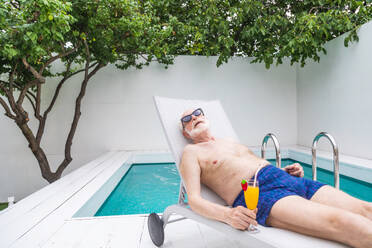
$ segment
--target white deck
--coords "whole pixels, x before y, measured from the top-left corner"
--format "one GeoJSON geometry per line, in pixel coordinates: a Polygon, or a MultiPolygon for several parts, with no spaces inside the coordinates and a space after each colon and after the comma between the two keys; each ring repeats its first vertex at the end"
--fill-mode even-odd
{"type": "MultiPolygon", "coordinates": [[[[61,228],[54,234],[50,238],[42,247],[62,248],[69,247],[128,247],[151,248],[156,247],[152,242],[149,236],[147,228],[147,216],[130,215],[123,216],[92,218],[70,220],[66,220],[61,228]]],[[[234,248],[243,247],[239,243],[230,240],[222,234],[202,224],[199,224],[191,220],[183,220],[178,222],[172,223],[167,226],[165,230],[165,239],[163,247],[175,248],[192,247],[229,247],[234,248]]]]}
{"type": "MultiPolygon", "coordinates": [[[[90,198],[120,167],[131,156],[131,152],[118,151],[105,154],[69,174],[52,184],[40,190],[0,213],[0,224],[2,228],[0,235],[0,248],[11,247],[61,247],[65,248],[72,247],[155,247],[150,240],[147,228],[147,215],[132,215],[107,217],[71,218],[90,198]]],[[[165,241],[163,247],[249,247],[249,244],[245,244],[229,239],[226,235],[197,222],[188,219],[168,224],[165,230],[165,241]]]]}
{"type": "MultiPolygon", "coordinates": [[[[130,156],[131,152],[109,152],[50,185],[40,190],[0,213],[0,224],[3,229],[0,233],[0,247],[28,247],[90,247],[155,247],[151,241],[147,229],[147,215],[135,215],[89,218],[79,218],[73,219],[72,216],[112,175],[130,156]]],[[[166,228],[164,247],[240,247],[238,243],[228,240],[224,235],[203,225],[190,220],[185,220],[169,224],[166,228]]]]}

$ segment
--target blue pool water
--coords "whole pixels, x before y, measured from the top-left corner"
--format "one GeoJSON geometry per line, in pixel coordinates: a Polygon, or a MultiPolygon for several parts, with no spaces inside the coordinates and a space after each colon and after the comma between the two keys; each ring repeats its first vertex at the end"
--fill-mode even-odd
{"type": "MultiPolygon", "coordinates": [[[[152,213],[150,212],[162,213],[167,206],[178,203],[178,198],[180,179],[176,167],[174,163],[165,163],[163,164],[134,164],[118,184],[94,216],[122,215],[135,214],[152,213]]],[[[340,175],[340,188],[351,195],[367,201],[372,202],[372,184],[364,182],[348,177],[340,175]]],[[[318,181],[331,185],[333,185],[333,175],[331,172],[318,168],[317,173],[318,181]]],[[[311,165],[298,162],[303,166],[306,178],[311,179],[312,175],[311,165]]],[[[282,159],[282,167],[297,162],[291,159],[282,159]]],[[[274,164],[275,160],[268,160],[274,164]]]]}
{"type": "Polygon", "coordinates": [[[99,216],[136,214],[156,212],[162,212],[168,206],[178,202],[178,196],[180,181],[177,169],[174,163],[165,163],[163,164],[133,164],[129,170],[106,200],[102,205],[95,215],[95,216],[99,216]]]}

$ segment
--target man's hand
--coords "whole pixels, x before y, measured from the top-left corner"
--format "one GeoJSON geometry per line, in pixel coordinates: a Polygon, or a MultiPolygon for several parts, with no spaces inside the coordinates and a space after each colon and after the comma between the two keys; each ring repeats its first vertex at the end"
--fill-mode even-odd
{"type": "Polygon", "coordinates": [[[232,207],[228,213],[226,222],[233,227],[240,230],[246,230],[249,226],[251,224],[257,226],[257,221],[255,220],[256,218],[257,209],[253,210],[250,210],[242,206],[238,206],[238,207],[233,208],[232,207]]]}
{"type": "Polygon", "coordinates": [[[286,172],[293,176],[299,177],[303,177],[304,176],[304,172],[302,167],[299,163],[295,163],[290,165],[289,165],[283,168],[286,172]]]}

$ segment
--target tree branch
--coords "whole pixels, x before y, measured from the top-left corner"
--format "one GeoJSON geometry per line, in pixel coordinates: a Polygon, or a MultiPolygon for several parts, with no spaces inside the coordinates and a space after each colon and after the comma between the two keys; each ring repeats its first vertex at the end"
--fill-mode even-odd
{"type": "Polygon", "coordinates": [[[102,63],[99,64],[89,73],[88,78],[89,80],[97,71],[105,66],[105,64],[100,64],[102,63]]]}
{"type": "MultiPolygon", "coordinates": [[[[26,96],[32,96],[32,97],[36,102],[36,97],[32,92],[28,91],[26,96]]],[[[17,87],[19,87],[18,85],[17,87]]]]}
{"type": "MultiPolygon", "coordinates": [[[[63,84],[67,79],[68,77],[65,76],[59,83],[57,87],[51,102],[49,106],[44,113],[42,118],[40,119],[39,120],[39,127],[37,133],[36,140],[39,145],[40,145],[41,139],[44,132],[45,125],[47,117],[53,106],[59,94],[61,88],[63,84]]],[[[72,62],[69,62],[67,66],[67,68],[65,72],[65,75],[69,72],[70,68],[72,62]]],[[[40,105],[38,110],[39,112],[40,110],[40,105]]],[[[39,98],[40,98],[39,94],[38,97],[39,98]]]]}
{"type": "MultiPolygon", "coordinates": [[[[68,75],[67,74],[70,70],[71,63],[70,62],[67,66],[67,69],[66,69],[64,78],[58,84],[51,102],[50,103],[48,107],[44,112],[41,122],[40,122],[37,134],[37,142],[40,144],[42,136],[43,136],[45,126],[48,114],[52,109],[59,95],[60,91],[60,90],[65,82],[66,81],[73,76],[83,71],[85,71],[85,69],[82,69],[68,75]]],[[[89,65],[89,69],[94,66],[98,64],[98,62],[96,62],[90,66],[89,65]]]]}
{"type": "Polygon", "coordinates": [[[9,86],[10,92],[13,92],[13,87],[14,77],[17,66],[18,65],[15,65],[13,71],[10,73],[9,78],[9,86]]]}
{"type": "MultiPolygon", "coordinates": [[[[28,91],[28,89],[36,85],[38,85],[41,83],[45,83],[45,78],[40,74],[30,65],[28,63],[25,58],[22,58],[22,61],[26,68],[28,70],[33,74],[36,79],[33,80],[25,85],[21,91],[17,101],[17,106],[21,111],[22,109],[22,113],[26,113],[25,112],[23,109],[22,104],[25,96],[28,91]]],[[[39,114],[37,111],[38,99],[36,96],[36,108],[35,117],[38,118],[39,118],[39,114]]],[[[27,115],[26,118],[27,122],[28,121],[27,119],[27,115]]],[[[39,92],[39,88],[38,86],[38,90],[39,92]]]]}
{"type": "Polygon", "coordinates": [[[43,65],[39,71],[39,73],[41,76],[43,72],[46,67],[53,62],[58,59],[69,55],[77,50],[79,46],[76,47],[66,52],[58,55],[51,58],[43,65]]]}
{"type": "Polygon", "coordinates": [[[35,111],[35,117],[40,121],[42,117],[40,116],[40,112],[41,96],[41,85],[39,84],[38,83],[37,88],[36,102],[35,106],[36,105],[34,109],[35,111]]]}
{"type": "Polygon", "coordinates": [[[65,158],[59,166],[56,172],[55,173],[60,176],[61,175],[63,171],[72,160],[71,153],[72,140],[74,136],[81,114],[81,103],[84,96],[89,79],[100,69],[106,65],[104,64],[98,63],[93,70],[89,73],[90,54],[89,49],[89,48],[85,40],[84,39],[84,43],[86,50],[87,55],[86,60],[84,79],[82,83],[80,92],[76,100],[74,117],[71,126],[65,146],[65,158]]]}
{"type": "MultiPolygon", "coordinates": [[[[29,101],[33,108],[35,113],[35,117],[37,117],[36,114],[36,107],[34,102],[35,101],[36,103],[36,96],[29,91],[26,92],[26,97],[29,101]],[[31,96],[34,100],[34,101],[31,98],[31,96]]],[[[22,87],[15,83],[14,84],[15,88],[16,88],[20,91],[22,91],[22,87]]]]}
{"type": "Polygon", "coordinates": [[[34,86],[39,84],[39,80],[37,79],[34,80],[26,84],[22,90],[20,95],[19,96],[17,101],[17,105],[20,107],[22,104],[25,96],[28,91],[28,89],[34,86]]]}
{"type": "Polygon", "coordinates": [[[24,57],[23,59],[22,57],[22,61],[25,66],[25,68],[31,72],[33,74],[37,81],[39,81],[41,83],[45,83],[45,78],[40,74],[30,65],[29,64],[24,57]]]}
{"type": "MultiPolygon", "coordinates": [[[[7,88],[0,84],[0,89],[2,89],[5,93],[6,95],[11,108],[16,115],[20,114],[20,112],[17,108],[13,95],[7,88]]],[[[0,82],[4,83],[3,81],[0,82]]]]}
{"type": "Polygon", "coordinates": [[[3,97],[0,97],[0,103],[3,107],[4,108],[6,113],[5,114],[5,115],[14,120],[17,117],[12,114],[10,109],[6,102],[1,98],[3,97]]]}
{"type": "MultiPolygon", "coordinates": [[[[149,61],[148,59],[148,55],[146,58],[144,55],[140,54],[138,55],[143,58],[145,61],[150,63],[150,62],[154,62],[157,61],[157,62],[159,61],[155,58],[156,59],[152,59],[149,61]]],[[[127,62],[129,61],[124,61],[127,62]]]]}
{"type": "Polygon", "coordinates": [[[27,100],[28,99],[32,106],[35,114],[35,116],[38,120],[38,116],[36,114],[36,107],[34,103],[30,97],[28,96],[30,95],[26,95],[27,100]]]}
{"type": "Polygon", "coordinates": [[[86,50],[87,54],[86,61],[85,70],[84,81],[88,79],[89,66],[90,62],[90,53],[89,48],[85,39],[84,40],[83,39],[86,50]]]}
{"type": "MultiPolygon", "coordinates": [[[[13,86],[16,88],[20,91],[22,91],[22,87],[18,84],[15,82],[13,82],[13,86]]],[[[36,97],[32,92],[28,91],[27,92],[26,96],[30,96],[35,100],[36,103],[36,97]]],[[[9,82],[7,82],[0,80],[1,83],[5,84],[9,84],[9,82]]],[[[31,99],[29,97],[27,98],[31,99]]]]}

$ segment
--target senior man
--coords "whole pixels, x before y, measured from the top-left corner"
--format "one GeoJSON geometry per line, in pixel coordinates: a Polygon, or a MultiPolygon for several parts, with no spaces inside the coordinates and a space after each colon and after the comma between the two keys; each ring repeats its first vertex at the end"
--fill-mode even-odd
{"type": "Polygon", "coordinates": [[[202,108],[186,110],[182,115],[180,123],[184,137],[192,141],[184,149],[180,166],[180,172],[184,180],[190,206],[192,210],[206,217],[224,222],[237,229],[244,230],[248,228],[250,224],[276,227],[286,229],[304,234],[345,243],[353,247],[372,248],[372,204],[358,199],[332,187],[315,181],[303,178],[303,168],[297,163],[287,166],[283,170],[273,166],[266,160],[256,156],[245,146],[230,140],[215,138],[211,133],[209,127],[209,121],[204,114],[202,108]],[[250,179],[257,173],[260,186],[260,192],[257,210],[246,209],[243,192],[240,183],[243,178],[250,179]],[[213,203],[202,198],[200,194],[200,186],[201,182],[217,193],[231,208],[213,203]]]}

